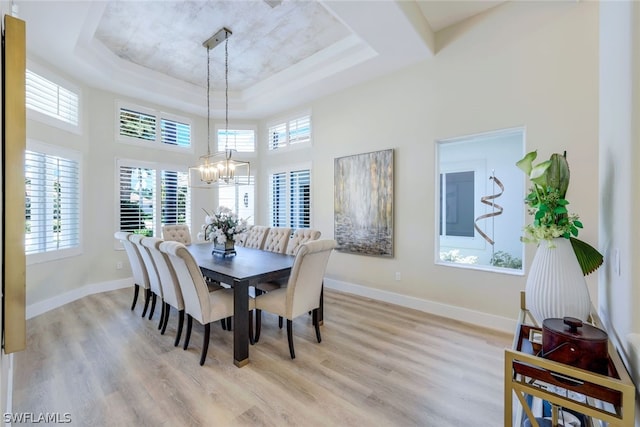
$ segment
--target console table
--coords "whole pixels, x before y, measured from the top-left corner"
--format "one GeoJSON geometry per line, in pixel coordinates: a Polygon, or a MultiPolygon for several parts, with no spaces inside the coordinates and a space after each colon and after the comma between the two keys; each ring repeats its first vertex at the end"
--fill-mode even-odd
{"type": "MultiPolygon", "coordinates": [[[[635,387],[613,344],[609,341],[609,375],[603,375],[536,356],[541,348],[542,329],[536,323],[526,308],[524,292],[521,292],[521,309],[512,348],[505,351],[504,427],[521,427],[527,418],[532,427],[541,427],[533,414],[531,402],[535,399],[545,400],[551,404],[552,423],[554,427],[558,426],[560,408],[570,409],[585,416],[590,424],[595,426],[606,425],[613,427],[633,427],[635,414],[635,387]],[[596,419],[609,424],[595,424],[596,419]],[[517,399],[514,405],[514,395],[517,399]]],[[[594,326],[602,328],[600,319],[592,308],[591,322],[594,326]]]]}

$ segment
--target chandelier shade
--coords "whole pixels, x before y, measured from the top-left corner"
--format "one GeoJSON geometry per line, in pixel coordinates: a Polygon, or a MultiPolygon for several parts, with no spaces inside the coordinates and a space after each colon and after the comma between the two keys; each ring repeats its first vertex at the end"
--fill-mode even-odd
{"type": "Polygon", "coordinates": [[[229,132],[228,126],[229,120],[228,69],[228,40],[232,32],[226,28],[222,28],[202,44],[207,50],[207,153],[199,157],[198,165],[189,168],[189,186],[193,188],[211,188],[218,185],[250,184],[250,162],[234,160],[232,156],[236,149],[229,146],[228,136],[229,132]],[[224,41],[225,49],[225,146],[223,151],[211,154],[210,97],[210,51],[224,41]]]}

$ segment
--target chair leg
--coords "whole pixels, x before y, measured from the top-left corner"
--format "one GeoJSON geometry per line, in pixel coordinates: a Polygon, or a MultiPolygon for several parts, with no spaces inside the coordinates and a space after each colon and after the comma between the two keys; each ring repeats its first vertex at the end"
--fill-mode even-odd
{"type": "Polygon", "coordinates": [[[283,317],[281,316],[279,316],[278,323],[280,329],[284,328],[283,327],[283,317]]]}
{"type": "Polygon", "coordinates": [[[248,313],[249,319],[249,331],[248,329],[249,335],[249,339],[250,345],[254,345],[255,343],[254,339],[253,322],[253,312],[251,309],[248,313]]]}
{"type": "Polygon", "coordinates": [[[184,309],[179,311],[179,315],[178,328],[176,334],[176,338],[174,344],[175,348],[179,345],[180,340],[184,321],[184,309]]]}
{"type": "Polygon", "coordinates": [[[154,314],[157,297],[157,296],[155,293],[151,292],[151,304],[150,311],[148,319],[151,320],[152,320],[153,314],[154,314]]]}
{"type": "Polygon", "coordinates": [[[256,309],[256,329],[255,334],[254,343],[257,343],[259,340],[261,329],[261,311],[260,309],[256,309]]]}
{"type": "Polygon", "coordinates": [[[321,341],[321,336],[319,326],[319,321],[318,317],[319,313],[319,309],[314,309],[312,313],[312,321],[315,328],[316,335],[317,341],[319,344],[321,341]]]}
{"type": "Polygon", "coordinates": [[[151,293],[150,289],[145,289],[145,302],[143,310],[141,317],[145,317],[149,304],[149,302],[151,297],[151,293]]]}
{"type": "Polygon", "coordinates": [[[169,304],[165,302],[164,305],[164,319],[161,333],[163,336],[165,332],[168,324],[168,321],[170,313],[170,306],[169,304]]]}
{"type": "Polygon", "coordinates": [[[200,362],[200,367],[204,364],[206,357],[208,349],[209,342],[210,336],[210,323],[204,325],[204,338],[201,357],[200,362]]]}
{"type": "Polygon", "coordinates": [[[292,320],[287,319],[287,334],[290,353],[291,359],[295,359],[294,345],[293,342],[293,333],[292,335],[293,324],[292,320]]]}
{"type": "Polygon", "coordinates": [[[132,304],[131,309],[133,311],[137,302],[138,297],[139,293],[140,286],[137,284],[135,284],[134,287],[134,295],[132,304]]]}
{"type": "Polygon", "coordinates": [[[228,331],[232,331],[232,318],[234,317],[227,317],[226,320],[226,326],[228,331]]]}
{"type": "Polygon", "coordinates": [[[227,330],[226,323],[226,318],[221,318],[223,319],[220,319],[221,326],[223,330],[227,330]]]}
{"type": "Polygon", "coordinates": [[[166,303],[163,301],[161,301],[161,313],[159,323],[158,325],[158,329],[159,331],[162,327],[166,313],[166,303]]]}
{"type": "Polygon", "coordinates": [[[191,332],[193,320],[191,316],[187,314],[187,327],[183,349],[185,350],[189,347],[188,346],[190,339],[191,332]]]}

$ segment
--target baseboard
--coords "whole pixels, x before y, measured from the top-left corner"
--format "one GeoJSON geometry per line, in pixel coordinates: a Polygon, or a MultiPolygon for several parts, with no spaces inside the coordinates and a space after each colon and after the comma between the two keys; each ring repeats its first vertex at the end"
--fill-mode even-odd
{"type": "Polygon", "coordinates": [[[436,315],[449,318],[503,332],[512,334],[515,329],[517,324],[517,320],[503,317],[455,306],[404,295],[383,290],[367,287],[333,279],[325,278],[324,285],[326,288],[353,294],[410,308],[436,315]]]}
{"type": "Polygon", "coordinates": [[[26,306],[26,318],[29,319],[89,295],[133,286],[132,278],[128,278],[117,280],[91,284],[80,287],[46,300],[31,304],[26,306]]]}

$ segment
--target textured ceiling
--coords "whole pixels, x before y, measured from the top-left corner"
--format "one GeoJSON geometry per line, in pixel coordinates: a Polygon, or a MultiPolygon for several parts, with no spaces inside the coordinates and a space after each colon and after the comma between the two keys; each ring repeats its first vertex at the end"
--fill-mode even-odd
{"type": "MultiPolygon", "coordinates": [[[[229,83],[231,91],[241,91],[291,66],[348,36],[351,32],[329,13],[319,2],[284,2],[273,8],[263,1],[237,1],[216,1],[108,2],[94,36],[116,55],[122,59],[181,80],[201,86],[206,85],[206,48],[201,44],[222,27],[228,27],[233,33],[229,39],[229,83]]],[[[211,51],[211,70],[212,84],[220,84],[224,75],[224,45],[219,45],[211,51]]]]}
{"type": "MultiPolygon", "coordinates": [[[[207,51],[201,44],[224,26],[234,32],[229,41],[230,108],[234,118],[245,117],[251,119],[268,117],[362,82],[390,73],[417,62],[434,58],[438,52],[438,31],[494,7],[502,1],[479,0],[193,0],[11,0],[19,15],[27,24],[27,50],[29,66],[42,61],[83,84],[128,97],[203,116],[206,112],[206,69],[207,51]]],[[[223,83],[224,71],[224,47],[219,46],[211,51],[212,114],[217,117],[224,113],[223,83]]],[[[474,24],[469,20],[471,26],[459,26],[458,31],[468,31],[474,24]]]]}

